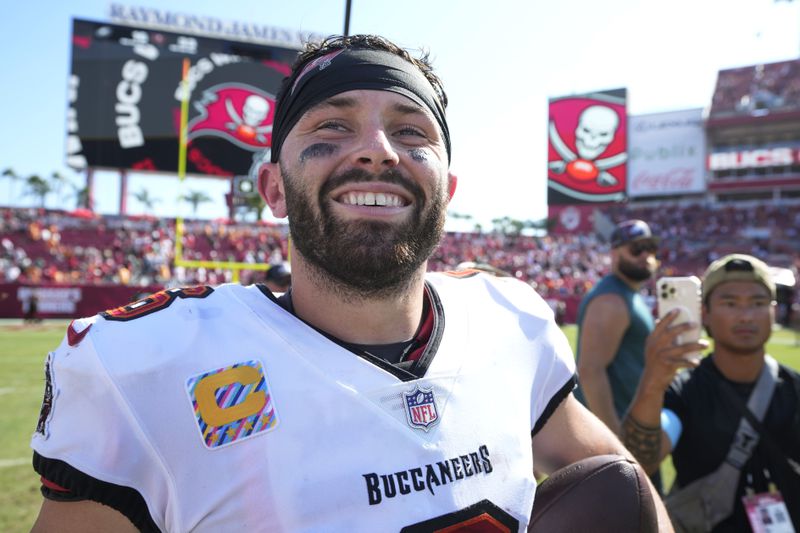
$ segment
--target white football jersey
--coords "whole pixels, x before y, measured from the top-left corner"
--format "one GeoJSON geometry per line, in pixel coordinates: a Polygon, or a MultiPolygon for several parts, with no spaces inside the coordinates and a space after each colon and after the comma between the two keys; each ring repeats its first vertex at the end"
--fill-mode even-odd
{"type": "Polygon", "coordinates": [[[34,450],[45,458],[63,461],[94,479],[135,489],[143,498],[156,527],[169,532],[282,531],[431,531],[463,524],[483,525],[498,531],[525,531],[535,494],[531,435],[574,386],[575,370],[572,353],[547,304],[525,283],[483,275],[429,274],[427,279],[437,321],[427,349],[430,362],[422,377],[401,374],[351,352],[287,312],[259,288],[234,285],[165,291],[128,307],[74,323],[59,347],[47,357],[52,397],[31,442],[34,450]]]}

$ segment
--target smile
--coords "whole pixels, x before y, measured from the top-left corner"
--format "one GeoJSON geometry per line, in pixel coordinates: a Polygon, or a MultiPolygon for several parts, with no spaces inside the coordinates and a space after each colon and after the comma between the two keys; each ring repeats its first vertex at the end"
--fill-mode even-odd
{"type": "Polygon", "coordinates": [[[370,192],[349,192],[341,195],[338,199],[339,202],[346,205],[369,206],[402,207],[409,203],[400,196],[390,193],[386,193],[380,192],[376,193],[370,192]]]}

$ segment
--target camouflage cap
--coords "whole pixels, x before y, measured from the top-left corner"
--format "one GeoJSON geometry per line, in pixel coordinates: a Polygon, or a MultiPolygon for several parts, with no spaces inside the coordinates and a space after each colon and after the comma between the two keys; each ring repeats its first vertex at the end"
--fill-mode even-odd
{"type": "Polygon", "coordinates": [[[767,264],[753,256],[742,254],[730,254],[716,260],[709,265],[703,277],[702,288],[702,300],[706,302],[711,293],[719,284],[730,281],[753,281],[763,284],[769,291],[773,300],[776,296],[776,287],[767,264]]]}

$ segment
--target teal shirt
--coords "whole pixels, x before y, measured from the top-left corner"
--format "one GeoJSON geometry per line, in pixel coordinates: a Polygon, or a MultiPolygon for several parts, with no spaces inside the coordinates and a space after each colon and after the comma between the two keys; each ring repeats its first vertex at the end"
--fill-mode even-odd
{"type": "MultiPolygon", "coordinates": [[[[647,338],[654,327],[654,322],[652,312],[639,292],[634,290],[614,274],[610,274],[601,279],[583,299],[579,307],[578,320],[579,329],[577,351],[578,361],[581,356],[580,333],[586,308],[591,300],[602,294],[617,294],[624,300],[630,319],[630,323],[623,336],[618,349],[611,363],[606,369],[612,392],[615,411],[621,419],[634,397],[644,366],[644,346],[647,338]]],[[[585,399],[582,392],[579,388],[575,395],[585,404],[585,399]]]]}

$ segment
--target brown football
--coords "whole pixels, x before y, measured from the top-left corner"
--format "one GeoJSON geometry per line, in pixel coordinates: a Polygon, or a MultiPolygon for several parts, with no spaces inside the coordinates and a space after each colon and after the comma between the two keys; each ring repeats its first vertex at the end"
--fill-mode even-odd
{"type": "Polygon", "coordinates": [[[638,464],[624,457],[616,455],[603,455],[588,458],[574,463],[555,472],[537,488],[530,524],[529,531],[558,533],[575,532],[609,533],[628,532],[658,532],[658,527],[654,501],[644,472],[638,464]]]}

